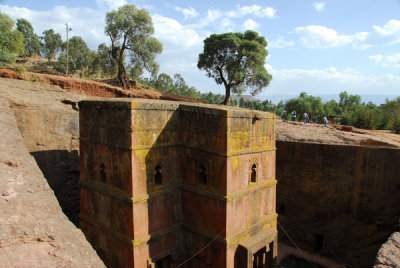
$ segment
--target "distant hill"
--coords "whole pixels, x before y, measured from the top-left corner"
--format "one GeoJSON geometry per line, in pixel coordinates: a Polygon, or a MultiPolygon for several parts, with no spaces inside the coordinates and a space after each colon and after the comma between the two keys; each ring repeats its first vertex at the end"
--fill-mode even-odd
{"type": "Polygon", "coordinates": [[[248,95],[240,95],[242,96],[235,95],[231,95],[231,99],[234,100],[239,101],[242,97],[244,101],[249,101],[262,102],[261,100],[253,97],[254,96],[248,95]]]}

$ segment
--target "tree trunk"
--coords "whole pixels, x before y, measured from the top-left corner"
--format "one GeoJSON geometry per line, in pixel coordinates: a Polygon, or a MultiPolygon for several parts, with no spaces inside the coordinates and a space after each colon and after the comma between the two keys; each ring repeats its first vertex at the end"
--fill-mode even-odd
{"type": "Polygon", "coordinates": [[[225,95],[225,99],[224,100],[221,104],[228,105],[230,105],[230,88],[229,86],[225,86],[226,91],[225,95]]]}
{"type": "Polygon", "coordinates": [[[126,73],[124,66],[122,62],[122,59],[118,59],[118,80],[121,86],[125,89],[127,89],[129,85],[129,80],[126,73]]]}

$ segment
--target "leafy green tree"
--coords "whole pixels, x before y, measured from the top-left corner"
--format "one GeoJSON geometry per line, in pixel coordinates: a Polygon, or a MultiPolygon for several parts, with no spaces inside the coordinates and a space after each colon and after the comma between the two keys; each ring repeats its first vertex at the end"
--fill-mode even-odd
{"type": "Polygon", "coordinates": [[[268,51],[266,50],[267,42],[264,37],[259,36],[257,32],[251,31],[247,31],[244,33],[235,33],[213,34],[204,40],[204,50],[199,56],[198,64],[197,65],[199,69],[203,69],[207,72],[207,76],[215,79],[217,84],[223,84],[225,87],[225,97],[223,104],[229,104],[231,91],[235,93],[240,93],[250,88],[252,96],[258,93],[267,86],[272,78],[266,70],[264,66],[268,51]]]}
{"type": "MultiPolygon", "coordinates": [[[[69,41],[68,48],[68,68],[70,73],[75,73],[80,71],[82,77],[82,75],[84,70],[88,67],[89,61],[89,56],[90,50],[85,42],[81,37],[77,36],[73,36],[69,41]]],[[[62,52],[58,58],[58,62],[56,66],[56,70],[61,72],[65,72],[66,66],[66,47],[67,45],[65,41],[62,46],[62,52]]]]}
{"type": "Polygon", "coordinates": [[[286,111],[285,117],[288,117],[292,111],[296,111],[297,116],[300,117],[306,112],[308,115],[310,121],[321,122],[324,115],[324,106],[320,97],[309,96],[303,91],[298,98],[291,99],[285,102],[284,106],[286,111]]]}
{"type": "Polygon", "coordinates": [[[332,100],[324,104],[324,115],[331,121],[335,123],[339,123],[341,114],[341,108],[338,103],[334,100],[332,100]]]}
{"type": "Polygon", "coordinates": [[[353,120],[352,125],[359,128],[368,129],[377,129],[382,127],[383,126],[382,121],[383,123],[382,116],[382,110],[378,109],[376,105],[370,102],[366,105],[360,105],[356,107],[353,113],[353,120]]]}
{"type": "Polygon", "coordinates": [[[400,134],[400,115],[397,116],[393,118],[389,121],[389,128],[394,132],[392,133],[399,134],[400,134]]]}
{"type": "Polygon", "coordinates": [[[189,87],[183,77],[179,74],[174,74],[174,86],[179,94],[185,96],[198,99],[200,97],[200,93],[193,87],[189,87]]]}
{"type": "Polygon", "coordinates": [[[164,92],[171,93],[177,93],[174,86],[173,80],[169,75],[165,73],[161,73],[161,75],[160,73],[155,81],[154,86],[154,87],[159,90],[164,92]]]}
{"type": "Polygon", "coordinates": [[[98,55],[97,51],[93,50],[90,50],[88,54],[88,65],[87,69],[84,70],[84,76],[86,77],[95,78],[99,75],[100,71],[99,65],[97,65],[96,60],[97,62],[98,55]]]}
{"type": "Polygon", "coordinates": [[[224,96],[220,94],[214,94],[210,92],[209,93],[205,93],[201,94],[200,100],[204,101],[208,103],[220,103],[224,100],[224,96]]]}
{"type": "Polygon", "coordinates": [[[22,55],[24,52],[24,41],[23,43],[24,38],[22,33],[16,30],[13,30],[14,26],[14,21],[5,14],[0,12],[0,66],[14,62],[16,55],[22,55]]]}
{"type": "Polygon", "coordinates": [[[139,77],[145,69],[155,75],[158,71],[158,65],[155,61],[156,55],[162,52],[162,45],[157,39],[151,36],[154,32],[152,21],[148,12],[143,9],[138,9],[133,5],[125,5],[116,10],[106,13],[106,24],[105,31],[106,35],[110,37],[111,43],[111,54],[115,61],[118,67],[118,79],[120,83],[124,88],[128,87],[129,80],[127,74],[124,64],[124,54],[127,50],[129,53],[130,64],[129,65],[131,73],[135,78],[139,77]]]}
{"type": "Polygon", "coordinates": [[[55,33],[53,29],[48,29],[50,30],[45,30],[42,37],[41,38],[43,42],[42,47],[42,52],[45,58],[47,58],[50,63],[51,58],[55,58],[55,57],[61,48],[62,43],[61,36],[60,34],[56,33],[55,33]]]}
{"type": "Polygon", "coordinates": [[[386,129],[390,129],[395,133],[400,134],[400,97],[398,97],[392,100],[390,100],[386,99],[386,101],[382,108],[382,119],[382,123],[386,129]]]}
{"type": "Polygon", "coordinates": [[[31,56],[40,54],[41,46],[39,39],[39,38],[34,32],[34,30],[30,22],[25,19],[18,19],[17,22],[17,30],[21,32],[23,34],[24,38],[25,51],[25,55],[31,56]]]}
{"type": "Polygon", "coordinates": [[[344,91],[339,94],[340,99],[339,102],[339,106],[340,106],[346,110],[351,109],[361,104],[361,97],[358,95],[348,95],[347,91],[344,91]]]}
{"type": "Polygon", "coordinates": [[[356,119],[354,118],[355,112],[355,111],[361,104],[361,97],[358,95],[349,95],[346,91],[339,93],[339,105],[341,112],[340,118],[340,123],[344,125],[353,125],[356,119]]]}
{"type": "MultiPolygon", "coordinates": [[[[113,77],[117,76],[118,68],[111,54],[111,47],[109,47],[105,44],[103,43],[98,46],[98,48],[97,53],[92,65],[88,68],[92,69],[92,72],[99,72],[101,77],[113,77]]],[[[125,60],[123,57],[123,62],[124,64],[125,60]]]]}

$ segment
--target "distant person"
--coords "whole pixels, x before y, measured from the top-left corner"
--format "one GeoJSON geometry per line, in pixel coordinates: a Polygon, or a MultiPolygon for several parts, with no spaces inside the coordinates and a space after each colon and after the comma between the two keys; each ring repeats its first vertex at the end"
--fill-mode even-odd
{"type": "Polygon", "coordinates": [[[324,116],[323,118],[325,127],[329,126],[328,125],[328,121],[326,117],[324,116]]]}
{"type": "Polygon", "coordinates": [[[308,121],[308,115],[305,111],[304,115],[303,113],[304,123],[307,123],[308,121]]]}
{"type": "Polygon", "coordinates": [[[293,111],[292,114],[292,121],[296,121],[296,111],[293,111]]]}

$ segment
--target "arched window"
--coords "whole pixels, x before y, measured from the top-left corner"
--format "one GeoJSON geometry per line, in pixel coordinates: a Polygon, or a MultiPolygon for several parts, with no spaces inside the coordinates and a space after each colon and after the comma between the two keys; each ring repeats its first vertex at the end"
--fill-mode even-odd
{"type": "Polygon", "coordinates": [[[198,173],[199,183],[203,184],[207,184],[207,176],[206,172],[207,170],[203,164],[200,164],[198,171],[198,173]]]}
{"type": "Polygon", "coordinates": [[[101,182],[105,183],[106,181],[106,175],[105,168],[104,164],[101,164],[100,169],[100,178],[101,182]]]}
{"type": "Polygon", "coordinates": [[[154,180],[155,178],[155,184],[157,185],[161,185],[162,183],[162,169],[160,165],[157,165],[155,169],[155,175],[154,180]]]}
{"type": "Polygon", "coordinates": [[[253,183],[257,181],[257,168],[256,164],[253,164],[251,168],[251,172],[250,181],[251,182],[253,183]]]}

